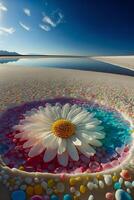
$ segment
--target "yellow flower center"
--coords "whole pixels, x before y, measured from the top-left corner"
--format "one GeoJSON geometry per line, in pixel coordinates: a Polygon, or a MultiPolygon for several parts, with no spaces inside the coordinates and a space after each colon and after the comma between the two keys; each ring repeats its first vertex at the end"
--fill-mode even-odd
{"type": "Polygon", "coordinates": [[[60,119],[56,121],[52,124],[52,130],[53,134],[59,137],[63,138],[67,138],[71,136],[75,133],[75,125],[68,120],[62,119],[60,119]]]}

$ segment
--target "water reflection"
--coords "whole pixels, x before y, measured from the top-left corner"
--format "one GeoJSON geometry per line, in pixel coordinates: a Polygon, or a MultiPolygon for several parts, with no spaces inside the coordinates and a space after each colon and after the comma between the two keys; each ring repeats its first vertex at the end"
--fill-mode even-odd
{"type": "Polygon", "coordinates": [[[0,64],[4,64],[12,65],[14,61],[16,66],[17,65],[19,68],[20,66],[27,67],[40,67],[47,68],[45,67],[52,68],[57,68],[70,69],[74,69],[88,71],[92,71],[109,73],[120,74],[125,75],[134,76],[134,71],[118,66],[113,65],[111,64],[105,63],[88,58],[74,58],[70,57],[66,58],[61,57],[55,58],[57,57],[46,57],[44,58],[38,57],[30,58],[0,58],[0,64]]]}
{"type": "Polygon", "coordinates": [[[0,58],[0,64],[6,64],[12,62],[16,62],[20,59],[18,58],[0,58]]]}

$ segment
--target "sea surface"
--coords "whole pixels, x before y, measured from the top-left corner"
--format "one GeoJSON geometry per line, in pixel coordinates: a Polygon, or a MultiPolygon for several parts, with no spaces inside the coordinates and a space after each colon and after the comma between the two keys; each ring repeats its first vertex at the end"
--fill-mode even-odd
{"type": "Polygon", "coordinates": [[[39,58],[35,57],[37,58],[0,58],[0,66],[3,64],[12,65],[16,65],[19,67],[23,66],[24,67],[41,67],[45,68],[46,67],[55,68],[74,69],[88,71],[92,71],[108,73],[121,74],[123,75],[134,76],[134,71],[121,67],[110,64],[105,63],[93,60],[94,59],[84,58],[62,58],[64,57],[60,58],[61,57],[56,58],[50,57],[52,58],[39,58]]]}

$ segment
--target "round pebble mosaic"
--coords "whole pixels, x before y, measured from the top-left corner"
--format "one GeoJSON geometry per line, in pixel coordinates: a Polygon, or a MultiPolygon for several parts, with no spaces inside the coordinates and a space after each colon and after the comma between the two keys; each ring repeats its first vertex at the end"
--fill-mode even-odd
{"type": "MultiPolygon", "coordinates": [[[[134,180],[133,171],[134,167],[133,150],[133,117],[134,109],[133,104],[134,100],[132,96],[133,92],[130,88],[119,86],[115,87],[98,82],[94,80],[88,81],[90,83],[86,83],[79,81],[71,81],[67,85],[65,81],[46,81],[29,78],[28,83],[28,88],[26,79],[23,85],[20,79],[16,84],[12,81],[12,88],[8,89],[10,86],[7,84],[1,92],[2,96],[0,103],[1,114],[0,117],[0,153],[1,157],[0,162],[0,185],[5,186],[9,194],[9,200],[93,200],[97,199],[116,200],[132,200],[134,197],[134,180]],[[45,156],[46,147],[42,151],[39,147],[39,154],[31,157],[29,153],[34,146],[35,139],[28,148],[24,148],[24,144],[28,141],[16,136],[19,134],[23,135],[22,129],[15,129],[16,126],[24,125],[28,113],[35,113],[42,108],[49,106],[54,107],[58,104],[58,109],[62,109],[67,103],[71,107],[79,109],[83,112],[81,120],[88,120],[84,117],[92,114],[92,125],[95,126],[94,134],[95,138],[91,137],[92,141],[90,144],[92,154],[89,156],[89,150],[86,155],[84,150],[78,148],[79,141],[75,142],[75,147],[77,150],[73,156],[68,149],[68,161],[65,166],[58,159],[58,151],[48,162],[45,156]],[[78,154],[77,158],[74,157],[78,154]]],[[[58,121],[52,126],[55,136],[60,129],[58,136],[64,139],[72,137],[78,125],[73,127],[72,124],[77,119],[68,122],[66,117],[65,121],[58,121]]]]}
{"type": "MultiPolygon", "coordinates": [[[[113,109],[97,104],[97,103],[79,99],[57,98],[59,99],[53,99],[42,101],[28,102],[19,106],[11,108],[7,110],[1,115],[0,120],[1,128],[0,132],[1,138],[0,151],[1,157],[6,166],[8,166],[11,168],[16,168],[24,171],[31,172],[35,172],[60,173],[71,173],[75,174],[84,172],[91,173],[99,172],[119,166],[129,155],[129,150],[131,150],[131,146],[133,145],[132,128],[129,121],[123,117],[120,113],[113,109]],[[83,109],[85,109],[89,114],[92,113],[94,114],[94,118],[99,120],[101,123],[101,127],[103,127],[103,132],[105,133],[105,137],[101,139],[102,146],[98,145],[94,146],[95,150],[95,154],[93,156],[87,157],[79,151],[79,157],[78,161],[72,160],[70,156],[67,166],[62,166],[58,161],[56,155],[54,157],[51,161],[47,162],[43,161],[44,150],[39,155],[32,157],[28,156],[29,149],[32,147],[24,148],[25,140],[20,140],[19,138],[15,138],[15,135],[19,134],[21,130],[14,130],[13,126],[18,125],[20,121],[25,119],[25,113],[32,111],[41,107],[46,107],[44,106],[49,103],[54,106],[57,102],[61,107],[68,103],[68,104],[73,105],[77,105],[83,109]]],[[[97,132],[99,135],[99,128],[94,134],[97,132]]],[[[90,145],[92,146],[93,141],[90,145]]]]}

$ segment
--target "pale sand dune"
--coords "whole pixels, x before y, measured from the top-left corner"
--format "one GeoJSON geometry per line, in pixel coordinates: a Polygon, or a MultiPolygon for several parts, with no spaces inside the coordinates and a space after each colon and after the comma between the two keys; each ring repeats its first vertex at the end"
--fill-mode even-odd
{"type": "Polygon", "coordinates": [[[124,68],[130,69],[130,70],[134,71],[134,55],[130,56],[105,56],[95,57],[91,57],[95,60],[100,61],[111,64],[118,66],[120,66],[124,68]]]}

